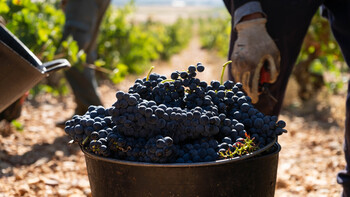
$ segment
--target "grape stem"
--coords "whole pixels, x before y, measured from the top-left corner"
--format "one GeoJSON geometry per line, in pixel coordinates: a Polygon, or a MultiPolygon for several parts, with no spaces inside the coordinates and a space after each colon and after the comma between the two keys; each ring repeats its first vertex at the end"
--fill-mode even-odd
{"type": "Polygon", "coordinates": [[[220,83],[222,86],[223,82],[223,78],[226,66],[231,63],[233,62],[230,60],[228,61],[227,62],[223,64],[222,74],[221,75],[220,83]]]}
{"type": "Polygon", "coordinates": [[[88,136],[83,140],[82,145],[84,145],[86,143],[89,138],[89,136],[88,136]]]}
{"type": "Polygon", "coordinates": [[[166,79],[160,82],[161,83],[170,82],[174,82],[175,80],[170,79],[166,79]]]}
{"type": "Polygon", "coordinates": [[[149,79],[149,77],[151,73],[154,68],[154,66],[151,66],[151,67],[147,75],[146,81],[150,80],[149,79]]]}

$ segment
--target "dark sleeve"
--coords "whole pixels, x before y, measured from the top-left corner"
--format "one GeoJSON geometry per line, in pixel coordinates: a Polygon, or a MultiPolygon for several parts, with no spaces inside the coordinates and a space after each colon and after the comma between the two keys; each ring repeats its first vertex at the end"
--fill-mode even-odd
{"type": "Polygon", "coordinates": [[[223,0],[225,5],[232,17],[234,17],[234,25],[236,25],[242,18],[243,17],[250,14],[259,12],[265,15],[263,12],[262,7],[261,9],[260,1],[256,0],[223,0]]]}

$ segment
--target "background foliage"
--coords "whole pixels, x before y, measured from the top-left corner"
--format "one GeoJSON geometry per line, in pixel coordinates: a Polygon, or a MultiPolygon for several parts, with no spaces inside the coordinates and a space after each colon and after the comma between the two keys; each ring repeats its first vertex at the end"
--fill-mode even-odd
{"type": "Polygon", "coordinates": [[[99,40],[98,50],[99,60],[96,64],[98,66],[103,66],[108,69],[112,70],[115,68],[111,79],[116,83],[122,81],[127,74],[134,73],[138,74],[144,72],[145,69],[148,69],[153,60],[162,59],[167,59],[171,56],[187,46],[192,34],[191,25],[191,20],[178,19],[174,24],[166,25],[150,20],[150,19],[145,22],[137,22],[128,20],[128,16],[135,11],[133,4],[127,4],[124,8],[116,9],[111,8],[107,11],[105,19],[102,25],[99,40]]]}
{"type": "Polygon", "coordinates": [[[333,36],[328,22],[329,21],[322,17],[318,12],[313,18],[304,41],[301,52],[297,61],[293,74],[299,84],[300,89],[299,92],[299,96],[303,101],[312,98],[325,85],[330,93],[337,93],[343,89],[343,84],[348,81],[343,77],[342,73],[345,73],[348,69],[341,53],[340,48],[333,36]]]}
{"type": "MultiPolygon", "coordinates": [[[[129,19],[131,15],[135,10],[133,0],[129,3],[122,7],[117,8],[110,6],[101,25],[98,41],[98,59],[95,63],[97,70],[107,74],[107,78],[117,83],[123,80],[126,75],[133,73],[139,74],[150,67],[152,61],[159,59],[167,59],[172,55],[178,52],[187,45],[191,37],[191,20],[178,19],[174,24],[166,25],[149,20],[145,22],[134,22],[129,19]]],[[[6,27],[24,43],[42,62],[46,62],[59,58],[65,58],[74,66],[80,66],[85,57],[84,53],[80,51],[75,41],[69,38],[60,44],[65,18],[64,14],[59,5],[59,0],[36,1],[24,0],[0,0],[0,15],[6,20],[6,27]]],[[[34,95],[41,91],[47,91],[56,94],[63,94],[67,92],[67,84],[63,76],[53,82],[43,84],[42,82],[30,91],[34,95]]]]}
{"type": "MultiPolygon", "coordinates": [[[[149,19],[144,22],[134,21],[130,18],[135,11],[135,7],[132,1],[121,8],[110,7],[102,23],[98,40],[98,59],[95,64],[98,70],[115,83],[122,81],[127,74],[138,74],[149,68],[154,60],[162,59],[166,60],[186,46],[191,38],[193,24],[198,22],[200,39],[202,47],[216,52],[222,56],[227,58],[230,30],[230,15],[224,10],[219,14],[194,21],[187,19],[178,19],[175,23],[166,25],[149,19]]],[[[6,27],[18,37],[41,61],[45,62],[60,58],[66,58],[74,66],[79,65],[85,57],[71,38],[65,41],[59,46],[64,22],[64,14],[59,7],[59,1],[55,0],[40,1],[20,0],[0,0],[0,14],[6,21],[6,27]]],[[[343,87],[345,79],[340,74],[348,69],[344,62],[339,48],[329,29],[328,21],[317,13],[314,17],[305,39],[301,52],[296,64],[293,75],[299,83],[299,97],[304,100],[311,98],[319,89],[325,86],[331,93],[338,93],[343,87]]],[[[68,90],[65,80],[62,76],[53,83],[42,83],[31,90],[34,95],[41,91],[47,91],[56,94],[65,94],[68,90]]]]}
{"type": "Polygon", "coordinates": [[[209,50],[213,50],[217,51],[218,54],[223,57],[227,57],[229,48],[229,41],[231,29],[231,17],[225,9],[219,16],[206,18],[200,18],[198,22],[199,22],[199,30],[200,40],[202,47],[209,50]]]}

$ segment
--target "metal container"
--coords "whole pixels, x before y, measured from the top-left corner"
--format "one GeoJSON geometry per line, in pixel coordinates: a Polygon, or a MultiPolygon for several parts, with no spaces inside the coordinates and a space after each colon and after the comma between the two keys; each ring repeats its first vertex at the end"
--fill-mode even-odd
{"type": "Polygon", "coordinates": [[[70,67],[70,63],[65,59],[58,59],[46,63],[42,63],[24,44],[7,29],[2,25],[0,25],[0,98],[0,112],[1,112],[23,95],[40,81],[51,73],[64,68],[70,67]]]}
{"type": "Polygon", "coordinates": [[[228,159],[211,162],[204,162],[188,164],[156,164],[124,161],[96,156],[83,150],[85,156],[89,180],[93,197],[110,197],[114,196],[123,197],[139,197],[148,196],[171,197],[216,197],[220,196],[241,197],[274,197],[278,162],[278,157],[281,147],[276,141],[271,147],[258,155],[250,155],[234,159],[228,159]]]}

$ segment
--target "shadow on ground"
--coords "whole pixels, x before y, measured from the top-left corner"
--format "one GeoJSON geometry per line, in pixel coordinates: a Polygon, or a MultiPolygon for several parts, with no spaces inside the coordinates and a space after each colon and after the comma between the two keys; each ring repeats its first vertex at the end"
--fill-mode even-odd
{"type": "Polygon", "coordinates": [[[55,141],[51,144],[47,143],[37,144],[33,145],[30,151],[28,151],[21,155],[12,155],[8,153],[5,149],[1,147],[4,145],[0,144],[0,177],[0,178],[4,176],[13,176],[12,170],[5,170],[12,167],[28,166],[37,162],[46,162],[53,159],[59,159],[57,152],[63,153],[65,157],[76,154],[81,149],[76,144],[70,145],[66,145],[70,140],[69,136],[63,136],[55,139],[55,141]]]}

